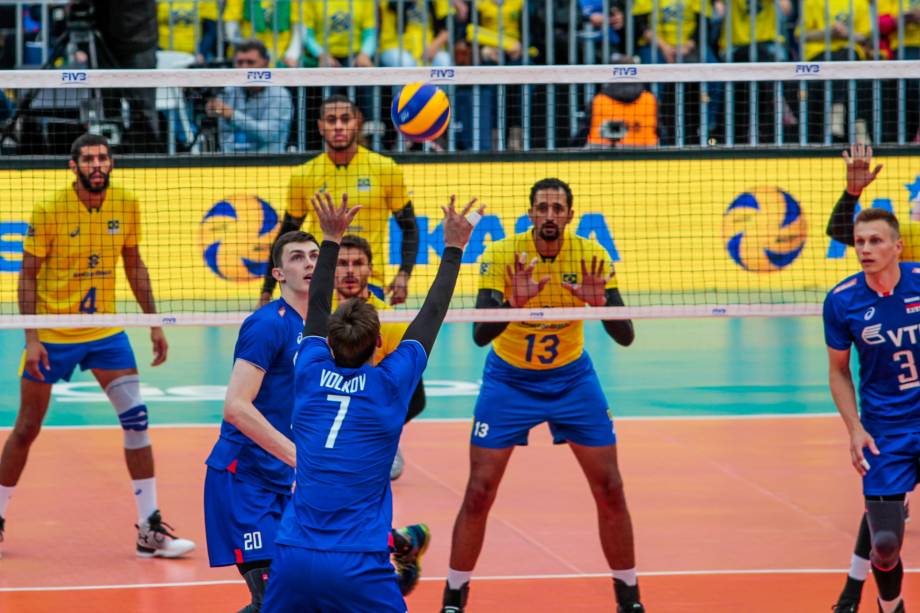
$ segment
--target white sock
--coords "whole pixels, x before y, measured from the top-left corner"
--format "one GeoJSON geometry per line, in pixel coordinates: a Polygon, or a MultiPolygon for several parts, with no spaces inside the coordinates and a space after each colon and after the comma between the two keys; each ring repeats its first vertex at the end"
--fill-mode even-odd
{"type": "Polygon", "coordinates": [[[0,517],[5,517],[6,515],[8,505],[16,486],[4,486],[0,485],[0,517]]]}
{"type": "Polygon", "coordinates": [[[623,570],[612,570],[612,575],[615,580],[621,581],[629,586],[633,586],[637,585],[637,575],[635,567],[623,570]]]}
{"type": "Polygon", "coordinates": [[[152,513],[157,510],[156,480],[155,477],[144,479],[132,480],[132,487],[135,495],[135,499],[139,520],[139,524],[147,520],[152,513]]]}
{"type": "Polygon", "coordinates": [[[893,613],[901,602],[902,598],[900,595],[893,600],[889,601],[882,600],[880,597],[878,600],[880,608],[883,613],[893,613]]]}
{"type": "Polygon", "coordinates": [[[855,554],[853,554],[851,560],[851,565],[848,574],[851,578],[861,581],[865,581],[868,575],[871,565],[870,561],[855,554]]]}
{"type": "Polygon", "coordinates": [[[466,583],[470,581],[472,575],[472,571],[459,571],[449,568],[447,578],[448,587],[451,589],[459,589],[466,583]]]}

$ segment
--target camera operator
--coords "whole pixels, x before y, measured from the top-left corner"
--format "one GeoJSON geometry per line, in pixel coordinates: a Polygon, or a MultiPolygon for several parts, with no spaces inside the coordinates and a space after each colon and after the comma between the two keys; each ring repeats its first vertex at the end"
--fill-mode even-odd
{"type": "MultiPolygon", "coordinates": [[[[221,150],[225,153],[280,153],[284,151],[289,135],[293,112],[293,107],[290,93],[285,87],[227,87],[220,97],[209,99],[206,106],[207,116],[219,118],[221,150]]],[[[234,67],[253,70],[268,70],[270,57],[265,45],[257,39],[244,40],[235,47],[234,67]]]]}
{"type": "MultiPolygon", "coordinates": [[[[157,55],[158,33],[156,0],[78,0],[71,3],[71,13],[84,13],[93,20],[105,46],[111,54],[103,52],[98,54],[99,68],[138,69],[155,69],[157,65],[157,55]]],[[[130,123],[125,134],[125,150],[133,152],[149,152],[161,150],[162,144],[156,107],[156,90],[131,88],[120,92],[131,108],[130,123]]],[[[107,114],[119,115],[118,100],[107,101],[107,114]]]]}

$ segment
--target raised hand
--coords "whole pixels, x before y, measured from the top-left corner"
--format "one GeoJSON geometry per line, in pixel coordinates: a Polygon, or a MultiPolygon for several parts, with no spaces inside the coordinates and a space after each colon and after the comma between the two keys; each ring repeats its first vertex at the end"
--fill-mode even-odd
{"type": "Polygon", "coordinates": [[[456,195],[451,195],[449,205],[441,207],[444,214],[443,226],[445,246],[464,249],[470,238],[473,228],[485,209],[485,205],[481,205],[474,213],[472,210],[478,199],[474,198],[459,213],[455,210],[456,195]]]}
{"type": "Polygon", "coordinates": [[[614,274],[612,269],[608,274],[604,274],[605,260],[598,260],[597,256],[592,256],[590,271],[585,260],[581,259],[581,283],[565,283],[561,285],[574,296],[580,299],[590,306],[603,306],[606,302],[605,287],[614,274]]]}
{"type": "Polygon", "coordinates": [[[526,251],[515,255],[514,266],[506,266],[506,276],[511,287],[509,302],[512,307],[522,307],[531,299],[539,294],[550,280],[550,276],[544,276],[538,281],[533,278],[533,272],[539,259],[535,257],[528,264],[526,251]]]}
{"type": "Polygon", "coordinates": [[[310,201],[316,213],[323,235],[323,240],[328,240],[339,243],[351,224],[357,212],[363,207],[359,206],[349,209],[347,205],[348,199],[347,194],[343,194],[340,207],[336,207],[332,197],[328,192],[316,192],[310,201]]]}
{"type": "Polygon", "coordinates": [[[864,189],[873,182],[883,167],[880,163],[871,172],[873,150],[871,146],[862,144],[852,144],[849,152],[844,150],[842,155],[847,165],[847,184],[846,191],[853,196],[859,196],[864,189]]]}

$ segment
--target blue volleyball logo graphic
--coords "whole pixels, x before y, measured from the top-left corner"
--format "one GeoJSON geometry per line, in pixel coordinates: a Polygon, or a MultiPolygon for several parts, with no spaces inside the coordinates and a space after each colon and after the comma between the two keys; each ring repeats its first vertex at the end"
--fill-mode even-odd
{"type": "Polygon", "coordinates": [[[391,118],[395,126],[406,138],[418,142],[435,140],[444,133],[450,121],[451,111],[449,99],[442,89],[433,84],[418,83],[406,84],[394,98],[391,107],[391,118]]]}
{"type": "Polygon", "coordinates": [[[215,203],[205,214],[200,224],[199,233],[203,258],[209,269],[219,277],[228,281],[243,282],[261,278],[267,271],[270,251],[278,221],[278,214],[268,202],[254,195],[235,195],[215,203]]]}
{"type": "Polygon", "coordinates": [[[781,270],[795,261],[804,248],[807,236],[807,225],[799,203],[791,194],[776,187],[757,187],[739,195],[731,202],[723,217],[723,235],[727,252],[734,262],[746,270],[757,272],[772,272],[781,270]]]}

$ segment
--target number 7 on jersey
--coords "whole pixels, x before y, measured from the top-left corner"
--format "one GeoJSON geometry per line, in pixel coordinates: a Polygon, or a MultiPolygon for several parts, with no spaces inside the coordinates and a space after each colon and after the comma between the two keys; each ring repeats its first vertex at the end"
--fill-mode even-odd
{"type": "Polygon", "coordinates": [[[339,408],[325,443],[325,448],[329,449],[333,448],[338,434],[347,413],[350,401],[350,396],[346,396],[329,394],[326,399],[331,402],[339,402],[339,408]]]}

